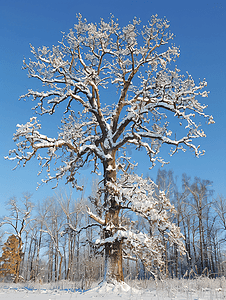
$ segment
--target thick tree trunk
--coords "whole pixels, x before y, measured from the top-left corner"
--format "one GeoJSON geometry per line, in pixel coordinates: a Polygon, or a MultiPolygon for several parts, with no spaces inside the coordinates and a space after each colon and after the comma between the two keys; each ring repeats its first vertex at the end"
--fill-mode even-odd
{"type": "MultiPolygon", "coordinates": [[[[108,281],[114,280],[119,281],[124,281],[122,262],[122,240],[114,240],[113,242],[105,244],[105,272],[104,279],[108,281]]],[[[116,226],[118,227],[119,223],[119,215],[118,217],[119,210],[113,211],[110,210],[106,215],[106,224],[112,223],[116,226]]],[[[108,238],[112,236],[112,232],[110,232],[106,230],[105,233],[105,238],[108,238]]]]}
{"type": "MultiPolygon", "coordinates": [[[[115,156],[115,152],[111,154],[112,160],[108,161],[104,167],[104,174],[105,196],[105,201],[106,211],[105,218],[106,228],[104,234],[105,239],[112,237],[118,230],[119,226],[120,226],[119,221],[120,206],[115,199],[115,192],[109,187],[109,183],[112,184],[116,183],[116,171],[115,156]]],[[[124,281],[122,262],[122,240],[115,239],[115,240],[105,244],[105,265],[104,280],[109,281],[124,281]]]]}

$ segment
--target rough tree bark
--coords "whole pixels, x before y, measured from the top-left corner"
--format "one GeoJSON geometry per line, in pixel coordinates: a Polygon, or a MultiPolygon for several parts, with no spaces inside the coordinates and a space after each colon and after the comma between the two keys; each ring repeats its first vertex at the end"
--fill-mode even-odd
{"type": "MultiPolygon", "coordinates": [[[[117,196],[114,191],[112,191],[111,187],[111,183],[114,185],[117,179],[116,168],[116,163],[115,159],[116,151],[112,151],[109,153],[112,159],[104,164],[104,176],[105,180],[104,185],[106,188],[104,197],[105,197],[104,205],[108,207],[105,214],[105,221],[104,238],[107,239],[113,236],[113,235],[118,229],[120,225],[119,222],[120,205],[116,202],[115,197],[117,196]]],[[[105,280],[109,280],[114,279],[118,281],[124,281],[122,262],[123,261],[122,256],[122,245],[123,241],[117,239],[112,242],[105,244],[105,270],[104,272],[105,280]]]]}

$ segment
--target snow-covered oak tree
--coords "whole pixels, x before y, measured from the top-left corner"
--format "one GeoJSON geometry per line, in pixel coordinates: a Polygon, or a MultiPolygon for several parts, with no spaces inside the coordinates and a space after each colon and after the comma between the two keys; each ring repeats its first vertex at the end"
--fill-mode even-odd
{"type": "Polygon", "coordinates": [[[26,124],[18,126],[14,139],[17,143],[17,149],[11,150],[8,158],[24,165],[36,156],[41,166],[40,174],[46,168],[47,176],[42,181],[58,180],[63,177],[75,187],[80,188],[76,177],[78,171],[88,164],[93,166],[92,172],[103,174],[104,196],[102,200],[104,218],[88,211],[91,217],[104,227],[105,239],[98,242],[105,245],[106,275],[119,281],[123,279],[122,260],[123,244],[138,253],[143,253],[140,257],[148,264],[146,248],[156,259],[158,244],[153,235],[136,234],[122,229],[119,220],[120,213],[123,208],[132,210],[142,215],[152,225],[157,222],[159,230],[166,231],[170,239],[178,242],[178,229],[169,223],[169,219],[162,210],[170,207],[163,193],[154,200],[148,188],[141,177],[133,179],[129,176],[127,184],[142,185],[141,191],[131,195],[116,175],[122,173],[122,178],[126,178],[126,170],[130,163],[126,152],[128,145],[147,151],[152,166],[158,161],[165,163],[159,155],[160,148],[164,144],[171,145],[172,155],[180,149],[191,148],[197,157],[202,153],[192,140],[206,135],[194,119],[195,115],[205,118],[209,124],[213,122],[213,118],[203,112],[206,107],[197,100],[198,96],[207,97],[207,92],[201,90],[207,85],[205,80],[196,85],[190,75],[183,76],[173,62],[179,55],[179,49],[168,44],[173,37],[169,30],[169,22],[154,15],[146,26],[141,26],[141,22],[136,18],[122,29],[112,15],[108,23],[101,19],[99,24],[89,23],[79,15],[73,29],[63,35],[62,41],[56,46],[35,49],[32,45],[31,50],[34,60],[24,61],[24,69],[28,70],[29,76],[38,80],[43,84],[42,91],[30,90],[20,98],[32,98],[36,103],[34,108],[37,113],[53,115],[60,105],[65,109],[58,137],[50,137],[41,133],[41,126],[36,117],[32,117],[26,124]],[[176,136],[166,119],[171,115],[175,117],[175,122],[181,127],[176,136]],[[123,163],[120,157],[129,163],[123,163]],[[159,211],[155,208],[159,205],[159,211]]]}

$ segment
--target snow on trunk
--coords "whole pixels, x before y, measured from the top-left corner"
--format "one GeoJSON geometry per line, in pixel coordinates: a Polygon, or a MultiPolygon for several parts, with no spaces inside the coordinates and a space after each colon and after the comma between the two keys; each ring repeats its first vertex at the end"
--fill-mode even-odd
{"type": "Polygon", "coordinates": [[[106,208],[105,213],[105,221],[104,238],[110,241],[105,243],[105,261],[104,280],[109,282],[118,281],[124,281],[123,271],[122,264],[122,240],[116,239],[110,240],[113,236],[118,230],[120,226],[119,221],[119,217],[120,207],[116,200],[116,192],[113,188],[115,185],[117,179],[116,176],[116,172],[115,151],[110,153],[112,159],[108,161],[104,164],[104,185],[106,188],[104,198],[105,196],[105,204],[106,208]]]}

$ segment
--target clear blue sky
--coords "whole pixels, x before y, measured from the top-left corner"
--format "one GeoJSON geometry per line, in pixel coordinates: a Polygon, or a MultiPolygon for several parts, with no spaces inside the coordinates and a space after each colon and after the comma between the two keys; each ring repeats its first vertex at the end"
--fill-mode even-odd
{"type": "MultiPolygon", "coordinates": [[[[225,158],[226,150],[226,61],[225,57],[226,41],[226,1],[196,0],[183,1],[179,0],[117,0],[113,1],[101,0],[87,0],[83,1],[69,0],[41,0],[37,1],[27,0],[0,0],[0,134],[0,215],[4,214],[4,204],[10,197],[15,196],[21,198],[23,192],[29,192],[33,194],[33,201],[37,201],[54,194],[53,185],[49,184],[36,190],[37,182],[42,178],[37,178],[38,166],[37,161],[33,160],[25,167],[12,171],[15,162],[4,161],[4,156],[8,155],[8,150],[15,147],[12,137],[16,129],[16,123],[26,123],[33,114],[31,110],[34,103],[18,101],[19,96],[26,93],[28,88],[35,88],[35,81],[27,77],[26,71],[21,70],[23,57],[31,58],[29,44],[38,47],[43,45],[50,46],[57,43],[61,38],[61,31],[68,31],[76,21],[75,14],[80,13],[91,22],[99,22],[100,18],[107,19],[112,12],[121,25],[125,25],[136,16],[145,24],[154,13],[162,17],[166,16],[171,25],[170,29],[176,36],[173,42],[180,47],[181,55],[177,63],[178,67],[184,72],[188,71],[198,83],[199,79],[206,78],[210,93],[209,97],[203,99],[208,106],[207,113],[213,115],[216,123],[210,126],[203,125],[207,135],[206,139],[200,139],[201,148],[206,150],[206,154],[198,159],[190,152],[177,154],[172,159],[167,156],[168,149],[163,149],[162,154],[165,159],[171,161],[167,168],[173,169],[176,175],[180,175],[184,172],[192,177],[196,176],[214,181],[215,194],[220,193],[226,196],[226,162],[225,158]]],[[[150,172],[146,167],[147,162],[142,155],[139,161],[139,172],[155,178],[158,166],[150,172]]],[[[49,116],[49,131],[51,132],[53,125],[49,116]]],[[[60,188],[64,188],[63,181],[60,188]]]]}

